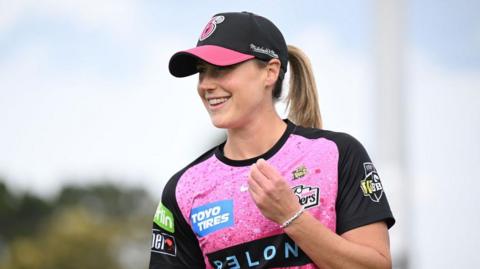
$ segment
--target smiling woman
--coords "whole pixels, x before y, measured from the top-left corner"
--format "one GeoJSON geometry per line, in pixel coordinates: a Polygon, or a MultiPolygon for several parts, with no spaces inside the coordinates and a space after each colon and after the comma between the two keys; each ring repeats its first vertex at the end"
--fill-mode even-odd
{"type": "Polygon", "coordinates": [[[362,145],[350,135],[321,129],[321,120],[315,84],[308,59],[298,48],[288,46],[278,28],[266,18],[248,12],[216,14],[206,25],[195,48],[175,53],[170,60],[169,69],[173,76],[183,77],[199,73],[197,91],[211,119],[213,125],[227,130],[227,140],[208,151],[174,175],[166,185],[154,219],[152,241],[150,268],[345,268],[391,268],[388,230],[395,222],[382,187],[378,173],[362,145]],[[289,94],[286,101],[290,110],[288,119],[281,119],[275,109],[275,102],[279,100],[288,62],[291,69],[289,94]]]}
{"type": "Polygon", "coordinates": [[[204,64],[199,75],[198,92],[204,103],[210,115],[213,124],[219,128],[232,128],[243,125],[245,120],[250,121],[264,113],[262,110],[271,109],[272,102],[271,91],[265,90],[257,90],[263,87],[264,80],[267,75],[268,69],[259,67],[252,59],[229,67],[220,67],[209,64],[204,64]]]}

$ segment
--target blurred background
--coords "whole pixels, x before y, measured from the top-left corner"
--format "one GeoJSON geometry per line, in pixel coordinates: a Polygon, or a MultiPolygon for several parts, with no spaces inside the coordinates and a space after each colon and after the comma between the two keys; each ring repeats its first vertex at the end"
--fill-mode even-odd
{"type": "MultiPolygon", "coordinates": [[[[365,145],[380,174],[397,222],[390,231],[394,268],[480,268],[480,257],[477,253],[480,239],[480,203],[478,170],[480,156],[480,2],[472,0],[434,0],[258,1],[230,3],[211,1],[43,0],[0,0],[0,268],[12,269],[27,268],[146,268],[148,264],[152,219],[164,185],[171,176],[217,142],[224,132],[214,128],[196,93],[196,76],[179,80],[169,75],[167,65],[170,56],[178,50],[193,47],[203,27],[214,13],[226,11],[251,11],[271,19],[282,31],[288,43],[302,48],[311,59],[316,77],[325,129],[350,133],[365,145]]],[[[279,112],[284,116],[284,104],[278,103],[279,112]]]]}

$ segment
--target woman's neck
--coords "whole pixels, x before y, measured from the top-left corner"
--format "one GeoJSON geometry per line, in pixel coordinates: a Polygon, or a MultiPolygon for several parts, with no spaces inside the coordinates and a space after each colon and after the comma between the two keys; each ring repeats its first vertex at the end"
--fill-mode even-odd
{"type": "Polygon", "coordinates": [[[263,154],[273,147],[277,141],[281,138],[287,127],[287,124],[277,115],[267,118],[259,118],[255,119],[244,127],[228,130],[228,136],[227,141],[224,147],[224,156],[233,160],[240,160],[249,159],[263,154]]]}

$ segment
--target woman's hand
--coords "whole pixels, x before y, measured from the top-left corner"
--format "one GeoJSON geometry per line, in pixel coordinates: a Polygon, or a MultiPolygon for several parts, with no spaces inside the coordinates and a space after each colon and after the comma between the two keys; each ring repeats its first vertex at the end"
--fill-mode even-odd
{"type": "Polygon", "coordinates": [[[259,159],[256,163],[252,165],[248,181],[249,187],[249,191],[256,205],[264,216],[280,225],[287,220],[292,217],[295,213],[299,211],[301,207],[296,196],[287,182],[275,168],[269,164],[263,159],[259,159]]]}
{"type": "MultiPolygon", "coordinates": [[[[386,224],[381,221],[356,228],[349,231],[340,236],[326,227],[309,212],[305,212],[293,224],[284,229],[285,233],[297,244],[318,267],[323,268],[391,268],[391,260],[389,246],[388,230],[386,224]]],[[[288,183],[273,166],[269,165],[265,160],[259,159],[256,164],[252,165],[249,180],[249,191],[258,208],[265,217],[277,223],[281,224],[293,216],[301,207],[297,198],[288,183]]]]}

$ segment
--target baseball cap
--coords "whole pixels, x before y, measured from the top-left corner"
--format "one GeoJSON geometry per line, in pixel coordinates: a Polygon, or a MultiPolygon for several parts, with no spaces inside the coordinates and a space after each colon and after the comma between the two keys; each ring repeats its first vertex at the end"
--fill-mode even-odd
{"type": "Polygon", "coordinates": [[[269,20],[261,16],[248,12],[229,12],[225,13],[218,13],[212,17],[202,31],[197,43],[196,47],[190,49],[177,52],[171,58],[169,62],[169,70],[172,75],[178,77],[185,77],[197,73],[197,69],[196,65],[199,59],[216,66],[227,66],[239,63],[255,58],[266,61],[275,58],[281,62],[281,71],[280,75],[283,76],[287,70],[288,52],[286,43],[283,36],[278,28],[269,20]]]}

